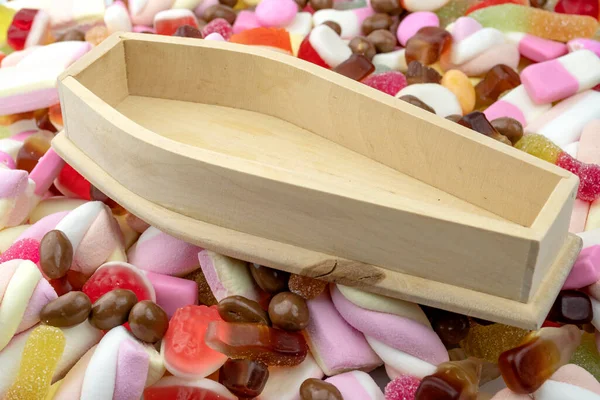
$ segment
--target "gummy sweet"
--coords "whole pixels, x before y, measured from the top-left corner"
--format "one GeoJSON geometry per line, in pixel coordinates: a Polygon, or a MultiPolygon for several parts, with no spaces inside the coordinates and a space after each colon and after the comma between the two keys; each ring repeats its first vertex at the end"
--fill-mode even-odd
{"type": "Polygon", "coordinates": [[[406,61],[408,65],[413,61],[418,61],[425,65],[430,65],[438,61],[442,53],[451,45],[452,37],[450,33],[443,28],[435,27],[423,27],[415,35],[408,40],[406,47],[406,61]]]}
{"type": "Polygon", "coordinates": [[[594,334],[590,333],[584,333],[582,336],[581,344],[575,351],[569,362],[577,365],[583,368],[593,375],[598,380],[600,380],[600,354],[596,345],[594,334]]]}
{"type": "Polygon", "coordinates": [[[36,400],[45,399],[50,387],[52,377],[65,348],[66,340],[62,331],[58,328],[44,325],[41,325],[34,329],[28,338],[23,351],[22,359],[17,378],[9,389],[4,400],[36,400]]]}
{"type": "Polygon", "coordinates": [[[518,73],[511,68],[503,64],[498,64],[486,73],[485,77],[475,86],[475,90],[477,98],[477,108],[487,107],[493,103],[499,98],[501,94],[520,85],[521,81],[518,73]]]}
{"type": "Polygon", "coordinates": [[[115,289],[124,289],[131,290],[136,296],[138,301],[147,300],[152,300],[153,292],[143,273],[132,266],[128,267],[118,263],[113,264],[109,263],[97,269],[84,285],[82,290],[90,299],[93,304],[105,294],[115,289]]]}
{"type": "Polygon", "coordinates": [[[451,361],[440,364],[434,374],[423,378],[415,395],[415,400],[475,400],[477,397],[482,366],[482,361],[475,358],[467,358],[469,359],[458,361],[451,361]]]}
{"type": "Polygon", "coordinates": [[[420,384],[421,380],[412,376],[408,375],[401,375],[390,382],[386,385],[384,395],[385,393],[385,400],[414,400],[416,392],[420,384]]]}
{"type": "Polygon", "coordinates": [[[501,324],[493,324],[485,326],[475,323],[473,323],[465,339],[460,343],[467,355],[485,360],[493,363],[497,363],[500,354],[505,351],[518,346],[529,332],[523,329],[501,324]]]}
{"type": "Polygon", "coordinates": [[[29,260],[37,264],[40,260],[40,242],[34,239],[26,238],[15,242],[5,252],[0,255],[0,263],[2,263],[10,260],[19,259],[29,260]]]}

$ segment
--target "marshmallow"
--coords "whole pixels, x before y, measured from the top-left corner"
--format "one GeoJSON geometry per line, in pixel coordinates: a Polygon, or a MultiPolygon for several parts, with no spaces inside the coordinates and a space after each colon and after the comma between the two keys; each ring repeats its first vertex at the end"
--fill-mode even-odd
{"type": "Polygon", "coordinates": [[[155,15],[162,11],[170,9],[173,6],[174,0],[129,0],[128,2],[131,20],[134,25],[143,25],[152,26],[155,15]]]}
{"type": "MultiPolygon", "coordinates": [[[[188,390],[184,391],[184,395],[190,394],[191,398],[205,399],[234,400],[239,399],[231,393],[226,387],[215,381],[208,379],[187,380],[174,376],[169,376],[162,379],[148,389],[148,393],[147,397],[151,397],[152,399],[173,398],[160,391],[160,388],[179,387],[186,387],[191,388],[188,390]],[[156,394],[152,394],[152,390],[156,390],[156,394]],[[196,387],[197,390],[191,389],[196,387]]],[[[174,391],[169,393],[174,396],[174,391]]],[[[177,395],[177,399],[181,396],[177,395]]]]}
{"type": "Polygon", "coordinates": [[[256,17],[260,24],[265,27],[283,27],[293,22],[298,12],[298,4],[293,0],[262,0],[257,6],[255,10],[256,17]]]}
{"type": "Polygon", "coordinates": [[[505,43],[505,39],[503,33],[496,29],[492,28],[482,28],[456,43],[452,46],[450,59],[453,65],[460,65],[472,60],[487,50],[494,47],[505,43]]]}
{"type": "Polygon", "coordinates": [[[132,340],[125,340],[119,345],[116,370],[115,389],[113,394],[113,398],[118,399],[129,399],[134,400],[138,399],[142,396],[149,369],[149,356],[142,345],[136,341],[132,340]]]}
{"type": "Polygon", "coordinates": [[[596,245],[600,245],[600,228],[595,229],[578,233],[576,234],[582,239],[583,243],[583,249],[596,245]]]}
{"type": "Polygon", "coordinates": [[[562,56],[568,53],[567,45],[563,43],[541,38],[536,36],[520,32],[508,32],[504,35],[509,42],[517,45],[521,55],[528,58],[533,61],[538,62],[545,62],[562,56]]]}
{"type": "Polygon", "coordinates": [[[403,46],[405,46],[409,39],[415,35],[421,28],[428,27],[439,27],[440,22],[438,16],[431,12],[415,12],[406,16],[398,26],[397,33],[398,42],[403,46]]]}
{"type": "Polygon", "coordinates": [[[464,73],[468,76],[472,77],[485,75],[490,69],[499,64],[504,64],[516,70],[520,60],[520,55],[516,45],[509,43],[504,43],[495,46],[484,51],[465,63],[458,65],[452,63],[451,57],[452,51],[442,53],[440,60],[440,65],[445,72],[452,69],[457,69],[464,73]]]}
{"type": "Polygon", "coordinates": [[[369,372],[382,364],[381,360],[373,351],[365,339],[364,335],[348,324],[337,311],[327,290],[316,298],[307,301],[309,312],[309,323],[305,331],[305,335],[310,349],[317,362],[326,375],[330,376],[357,369],[369,372]]]}
{"type": "MultiPolygon", "coordinates": [[[[307,36],[310,32],[312,28],[312,15],[307,12],[298,12],[292,22],[288,24],[285,28],[291,35],[300,35],[303,37],[307,36]]],[[[235,23],[234,25],[234,33],[235,31],[235,23]]],[[[239,19],[239,13],[238,16],[239,19]]]]}
{"type": "Polygon", "coordinates": [[[600,119],[600,92],[590,90],[578,94],[561,102],[537,118],[525,127],[525,131],[529,133],[537,133],[545,136],[557,145],[562,147],[579,140],[584,127],[590,122],[595,119],[600,119]]]}
{"type": "Polygon", "coordinates": [[[435,11],[441,8],[447,4],[451,0],[403,0],[402,3],[405,9],[411,12],[420,11],[435,11]]]}
{"type": "Polygon", "coordinates": [[[437,115],[444,117],[451,115],[462,115],[462,108],[455,94],[448,89],[438,84],[428,83],[423,84],[416,84],[410,85],[401,90],[395,97],[399,98],[406,95],[412,95],[416,97],[432,108],[433,108],[437,115]]]}
{"type": "Polygon", "coordinates": [[[129,262],[141,269],[147,271],[166,275],[183,276],[199,268],[198,253],[202,249],[198,247],[171,236],[151,226],[142,234],[136,244],[131,247],[127,254],[129,262]]]}
{"type": "Polygon", "coordinates": [[[129,32],[133,29],[129,14],[124,4],[120,1],[116,1],[114,4],[107,8],[104,17],[104,21],[107,28],[110,33],[118,32],[119,31],[129,32]]]}
{"type": "Polygon", "coordinates": [[[338,23],[341,28],[341,39],[350,39],[361,34],[362,24],[365,19],[373,15],[375,11],[370,7],[365,7],[346,10],[324,9],[318,11],[313,14],[313,22],[315,26],[320,25],[327,21],[332,21],[338,23]]]}
{"type": "Polygon", "coordinates": [[[86,200],[76,199],[63,196],[53,196],[55,197],[50,197],[43,200],[33,209],[29,215],[29,223],[35,224],[43,218],[52,214],[67,211],[71,211],[86,203],[86,200]]]}
{"type": "Polygon", "coordinates": [[[459,17],[452,25],[451,30],[449,25],[446,29],[451,32],[454,41],[459,42],[465,39],[484,27],[477,21],[472,18],[468,17],[459,17]]]}
{"type": "Polygon", "coordinates": [[[373,379],[367,374],[361,371],[352,371],[329,378],[324,381],[337,387],[341,394],[344,400],[384,400],[384,395],[373,379]]]}
{"type": "Polygon", "coordinates": [[[577,38],[579,39],[574,39],[568,42],[567,45],[569,51],[574,52],[580,50],[585,49],[589,50],[593,52],[600,58],[600,42],[596,40],[583,38],[577,38]]]}
{"type": "Polygon", "coordinates": [[[155,289],[156,295],[156,302],[167,314],[170,319],[177,309],[189,305],[198,305],[198,286],[196,282],[188,279],[184,279],[150,272],[146,272],[147,277],[155,289]]]}
{"type": "Polygon", "coordinates": [[[536,120],[540,116],[548,111],[552,108],[551,104],[538,105],[533,102],[527,93],[523,85],[520,85],[513,89],[485,110],[484,113],[489,121],[499,118],[508,117],[515,119],[521,123],[524,127],[536,120]]]}
{"type": "Polygon", "coordinates": [[[262,392],[256,400],[301,400],[299,392],[300,387],[305,380],[311,378],[320,379],[325,375],[309,352],[304,361],[298,365],[291,367],[269,367],[269,378],[262,392]]]}
{"type": "Polygon", "coordinates": [[[386,53],[381,53],[377,54],[373,57],[372,61],[374,65],[380,65],[385,66],[393,70],[402,72],[406,72],[408,68],[406,61],[405,53],[405,49],[401,49],[386,53]]]}
{"type": "Polygon", "coordinates": [[[10,248],[12,244],[16,241],[19,236],[21,235],[31,227],[31,225],[21,225],[13,227],[4,229],[0,231],[0,253],[3,253],[10,248]]]}
{"type": "Polygon", "coordinates": [[[198,255],[199,262],[207,282],[216,300],[220,301],[224,298],[235,295],[239,295],[258,302],[260,298],[259,290],[254,280],[251,275],[246,262],[221,255],[208,250],[203,250],[198,255]]]}
{"type": "Polygon", "coordinates": [[[535,103],[542,104],[558,101],[592,88],[600,83],[600,57],[588,50],[583,49],[566,55],[557,59],[531,65],[525,68],[521,73],[521,80],[528,93],[535,103]]]}
{"type": "MultiPolygon", "coordinates": [[[[238,34],[247,30],[261,27],[256,15],[253,11],[243,10],[239,12],[239,13],[232,27],[234,34],[238,34]]],[[[312,26],[312,17],[309,13],[311,24],[312,26]]],[[[306,14],[304,13],[298,13],[297,17],[301,14],[306,14]]]]}
{"type": "Polygon", "coordinates": [[[583,249],[579,255],[562,289],[564,290],[573,289],[579,289],[592,284],[600,280],[600,245],[597,245],[583,249]]]}
{"type": "Polygon", "coordinates": [[[305,56],[311,57],[315,52],[319,59],[317,64],[327,68],[334,68],[349,58],[352,54],[350,47],[340,37],[335,31],[328,26],[324,25],[319,25],[314,28],[300,46],[298,57],[304,59],[305,56]]]}

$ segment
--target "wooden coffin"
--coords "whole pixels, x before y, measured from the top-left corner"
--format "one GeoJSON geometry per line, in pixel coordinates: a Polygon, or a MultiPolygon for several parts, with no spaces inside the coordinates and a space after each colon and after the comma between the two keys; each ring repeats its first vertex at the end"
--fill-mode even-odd
{"type": "Polygon", "coordinates": [[[115,34],[76,63],[60,79],[59,86],[65,129],[52,144],[61,155],[97,187],[144,220],[170,234],[227,255],[287,271],[317,277],[416,302],[527,328],[540,326],[580,250],[581,240],[566,232],[579,179],[564,170],[328,70],[275,51],[227,43],[139,34],[115,34]]]}

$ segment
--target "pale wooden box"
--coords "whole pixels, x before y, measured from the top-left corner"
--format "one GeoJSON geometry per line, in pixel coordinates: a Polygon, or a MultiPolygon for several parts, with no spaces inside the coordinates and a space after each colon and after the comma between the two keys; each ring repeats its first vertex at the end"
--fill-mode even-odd
{"type": "Polygon", "coordinates": [[[168,233],[231,256],[298,273],[361,286],[367,290],[516,325],[533,328],[541,323],[580,249],[580,239],[566,233],[579,179],[566,171],[330,71],[274,51],[227,43],[139,34],[115,34],[71,67],[59,82],[65,130],[53,143],[59,153],[90,181],[132,212],[168,233]]]}

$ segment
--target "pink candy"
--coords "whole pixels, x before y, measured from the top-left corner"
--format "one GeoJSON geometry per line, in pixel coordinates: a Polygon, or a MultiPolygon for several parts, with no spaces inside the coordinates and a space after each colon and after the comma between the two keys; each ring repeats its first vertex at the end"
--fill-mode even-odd
{"type": "Polygon", "coordinates": [[[518,45],[520,54],[536,62],[542,62],[551,60],[564,55],[568,52],[567,46],[563,43],[553,41],[537,37],[532,35],[519,32],[512,32],[505,35],[508,40],[518,45]]]}
{"type": "Polygon", "coordinates": [[[597,282],[600,278],[600,245],[589,247],[582,250],[573,267],[563,287],[563,290],[572,289],[579,289],[597,282]]]}
{"type": "Polygon", "coordinates": [[[221,35],[225,40],[229,40],[233,34],[233,30],[231,26],[224,18],[218,18],[213,20],[204,27],[202,29],[202,33],[205,38],[209,36],[209,35],[213,33],[217,33],[221,35]]]}
{"type": "Polygon", "coordinates": [[[397,37],[401,45],[405,46],[409,39],[417,33],[422,28],[431,26],[435,27],[439,27],[439,18],[435,13],[429,12],[414,12],[405,17],[399,25],[397,31],[397,37]]]}
{"type": "Polygon", "coordinates": [[[385,388],[385,400],[414,400],[416,392],[420,384],[420,380],[414,377],[407,375],[401,375],[389,383],[385,388]]]}
{"type": "Polygon", "coordinates": [[[362,81],[366,85],[381,91],[390,95],[394,96],[404,88],[407,86],[407,82],[406,78],[402,73],[395,71],[390,71],[377,74],[372,74],[362,81]]]}
{"type": "Polygon", "coordinates": [[[260,24],[265,27],[282,27],[291,23],[294,19],[298,11],[298,4],[293,0],[262,0],[256,8],[255,13],[257,19],[260,24]]]}
{"type": "Polygon", "coordinates": [[[32,239],[23,239],[19,240],[12,244],[10,248],[0,255],[0,264],[10,260],[18,259],[29,260],[36,264],[40,261],[39,248],[40,244],[38,240],[32,239]]]}

